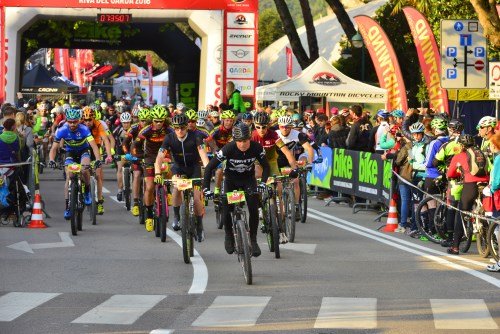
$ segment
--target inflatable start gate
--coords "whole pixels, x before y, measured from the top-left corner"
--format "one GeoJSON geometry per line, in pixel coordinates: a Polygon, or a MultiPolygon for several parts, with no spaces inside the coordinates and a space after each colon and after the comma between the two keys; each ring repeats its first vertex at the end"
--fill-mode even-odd
{"type": "MultiPolygon", "coordinates": [[[[98,15],[107,14],[131,14],[132,20],[139,19],[143,22],[164,22],[187,21],[193,30],[200,36],[202,43],[201,48],[200,77],[198,91],[198,108],[203,109],[206,104],[219,104],[225,100],[225,83],[229,80],[233,81],[242,94],[253,101],[257,79],[258,9],[258,0],[0,0],[0,102],[14,102],[16,94],[20,87],[20,71],[23,66],[20,62],[21,42],[22,32],[39,19],[65,19],[95,21],[98,15]]],[[[185,93],[180,88],[179,97],[185,93]]]]}

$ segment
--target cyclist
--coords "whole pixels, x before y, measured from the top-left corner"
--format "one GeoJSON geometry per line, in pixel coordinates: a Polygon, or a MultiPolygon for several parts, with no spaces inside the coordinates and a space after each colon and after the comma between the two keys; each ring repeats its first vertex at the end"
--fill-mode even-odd
{"type": "Polygon", "coordinates": [[[412,187],[411,191],[414,208],[412,211],[412,217],[411,232],[408,234],[412,237],[419,237],[415,217],[416,208],[423,198],[423,194],[419,189],[423,189],[425,174],[425,155],[427,143],[424,133],[426,128],[422,122],[416,122],[409,126],[409,130],[412,136],[412,141],[413,145],[409,154],[409,161],[412,166],[413,173],[412,178],[412,184],[416,186],[417,188],[412,187]]]}
{"type": "MultiPolygon", "coordinates": [[[[307,153],[307,160],[309,164],[312,164],[314,157],[314,150],[310,143],[306,134],[293,129],[293,119],[289,116],[281,116],[278,120],[279,130],[276,131],[279,137],[291,152],[296,152],[296,147],[301,146],[307,153]]],[[[285,154],[280,149],[278,152],[278,168],[289,167],[291,166],[285,154]]],[[[298,179],[293,179],[294,187],[296,212],[299,212],[299,205],[298,205],[300,193],[300,189],[298,179]]],[[[300,219],[300,215],[296,214],[296,218],[300,219]]]]}
{"type": "Polygon", "coordinates": [[[146,208],[147,216],[145,223],[145,227],[148,232],[152,232],[154,228],[153,219],[154,183],[155,169],[154,164],[159,150],[166,135],[172,132],[172,130],[167,123],[167,109],[161,105],[156,105],[151,109],[150,116],[152,120],[152,124],[143,128],[132,145],[133,148],[144,146],[144,171],[145,185],[143,201],[146,208]]]}
{"type": "MultiPolygon", "coordinates": [[[[83,112],[82,123],[88,127],[92,134],[94,141],[100,150],[101,149],[103,142],[107,153],[106,163],[112,162],[111,145],[108,139],[108,136],[101,122],[95,119],[95,115],[93,110],[88,107],[84,107],[83,112]]],[[[98,198],[97,209],[97,214],[102,215],[104,212],[103,201],[104,203],[104,198],[102,194],[103,180],[103,173],[102,168],[96,168],[97,194],[98,198]]],[[[91,160],[96,159],[91,153],[91,160]]]]}
{"type": "Polygon", "coordinates": [[[382,138],[390,132],[390,126],[388,122],[389,118],[391,114],[386,110],[382,109],[379,109],[376,117],[379,123],[375,135],[375,152],[380,154],[384,154],[385,150],[381,147],[381,144],[382,138]]]}
{"type": "MultiPolygon", "coordinates": [[[[447,169],[450,164],[453,157],[454,156],[462,151],[462,145],[457,141],[464,128],[463,123],[458,120],[451,120],[448,124],[449,141],[443,145],[441,147],[435,155],[432,164],[437,169],[440,174],[445,174],[447,169]]],[[[447,240],[440,243],[445,247],[450,247],[449,243],[450,243],[453,236],[454,223],[455,217],[455,210],[447,210],[446,222],[448,234],[447,235],[447,240]]],[[[447,185],[446,198],[447,204],[457,208],[459,198],[454,196],[457,184],[456,180],[450,180],[447,185]]]]}
{"type": "MultiPolygon", "coordinates": [[[[257,182],[255,176],[255,160],[263,167],[262,180],[265,184],[269,175],[269,164],[266,159],[266,154],[262,146],[258,143],[250,140],[251,135],[250,130],[245,123],[240,123],[233,128],[233,141],[224,146],[207,165],[205,171],[203,186],[205,198],[210,199],[215,194],[210,191],[210,182],[212,171],[223,162],[226,161],[224,172],[225,176],[223,189],[223,193],[241,189],[246,192],[246,198],[249,214],[250,240],[251,240],[252,255],[257,258],[262,253],[257,243],[258,215],[258,197],[256,193],[257,187],[257,182]]],[[[227,200],[223,197],[223,206],[222,219],[225,229],[225,249],[228,254],[234,253],[234,237],[232,229],[232,224],[230,216],[230,207],[227,203],[227,200]]],[[[266,189],[263,184],[258,187],[266,189]]]]}
{"type": "Polygon", "coordinates": [[[127,134],[127,136],[124,141],[122,147],[126,160],[132,162],[132,168],[134,176],[132,185],[133,205],[131,211],[132,215],[138,216],[140,212],[139,203],[139,192],[141,181],[142,169],[140,163],[140,159],[142,159],[144,154],[143,147],[141,146],[136,146],[132,151],[132,144],[136,139],[141,130],[147,126],[150,120],[150,113],[149,109],[144,108],[138,112],[138,116],[139,122],[132,125],[127,134]]]}
{"type": "Polygon", "coordinates": [[[111,155],[115,155],[115,147],[116,143],[112,133],[110,130],[109,126],[107,125],[106,121],[103,120],[103,115],[101,111],[100,110],[100,106],[96,105],[93,108],[95,116],[95,119],[101,123],[104,130],[110,143],[111,151],[111,155]]]}
{"type": "MultiPolygon", "coordinates": [[[[188,178],[201,178],[201,173],[200,158],[205,167],[209,160],[203,147],[203,137],[198,133],[194,131],[188,131],[188,118],[186,114],[175,115],[172,120],[172,125],[174,129],[174,133],[168,133],[165,137],[157,155],[155,163],[155,182],[161,184],[163,180],[161,171],[161,167],[163,162],[167,156],[171,156],[173,163],[171,170],[174,179],[184,176],[188,178]]],[[[195,189],[194,194],[194,206],[197,223],[197,241],[201,243],[204,239],[203,226],[203,204],[200,191],[195,189]]],[[[179,222],[180,216],[181,192],[174,188],[172,199],[173,203],[174,217],[174,221],[179,222]]]]}
{"type": "MultiPolygon", "coordinates": [[[[459,209],[465,211],[470,211],[472,208],[475,200],[478,196],[478,183],[489,183],[489,174],[487,173],[483,176],[479,176],[471,174],[471,167],[469,163],[466,150],[476,145],[474,139],[471,135],[464,134],[460,136],[458,140],[463,148],[461,152],[453,157],[447,172],[447,178],[459,178],[463,180],[463,188],[461,192],[459,209]]],[[[459,245],[464,234],[463,225],[461,219],[462,215],[455,215],[455,221],[453,239],[453,245],[446,251],[450,254],[455,255],[459,255],[459,245]]]]}
{"type": "Polygon", "coordinates": [[[249,128],[251,132],[254,130],[253,117],[252,113],[248,112],[246,112],[242,114],[242,120],[249,128]]]}
{"type": "Polygon", "coordinates": [[[191,109],[186,111],[185,115],[187,116],[188,120],[187,127],[188,125],[188,131],[193,132],[194,132],[199,136],[200,136],[204,139],[206,139],[209,135],[208,130],[207,132],[204,128],[200,128],[197,126],[198,118],[198,113],[191,109]]]}
{"type": "MultiPolygon", "coordinates": [[[[91,148],[95,158],[95,167],[98,168],[102,165],[99,149],[94,139],[90,130],[84,125],[80,124],[81,110],[77,109],[67,109],[65,113],[66,121],[64,125],[55,132],[53,145],[49,153],[49,167],[54,168],[57,166],[55,158],[62,139],[64,142],[66,153],[65,166],[78,161],[84,167],[90,166],[90,154],[89,149],[91,148]]],[[[89,172],[87,168],[83,168],[82,173],[85,186],[84,201],[87,206],[93,202],[90,194],[89,177],[89,172]]],[[[71,218],[71,214],[69,208],[68,189],[70,177],[70,172],[66,169],[65,196],[65,208],[64,217],[67,221],[71,218]]]]}
{"type": "Polygon", "coordinates": [[[209,115],[209,111],[204,110],[200,110],[197,114],[198,116],[198,120],[202,120],[204,123],[203,125],[199,125],[197,124],[198,127],[202,127],[203,129],[201,130],[205,130],[209,133],[214,129],[214,125],[208,120],[209,115]]]}
{"type": "Polygon", "coordinates": [[[484,116],[479,122],[476,128],[479,132],[479,136],[483,138],[481,146],[481,151],[485,152],[490,162],[493,163],[493,159],[494,157],[492,152],[490,148],[490,139],[494,134],[494,130],[497,124],[497,120],[493,117],[489,116],[484,116]]]}
{"type": "MultiPolygon", "coordinates": [[[[121,156],[124,152],[122,147],[123,143],[127,136],[127,133],[131,126],[132,117],[130,113],[126,112],[120,115],[120,125],[115,128],[113,134],[118,145],[116,147],[117,154],[121,156]]],[[[122,170],[124,163],[120,158],[117,163],[117,179],[118,187],[117,200],[121,202],[123,198],[123,174],[122,170]]]]}
{"type": "MultiPolygon", "coordinates": [[[[132,111],[132,124],[135,124],[139,122],[139,117],[138,117],[140,110],[139,108],[134,108],[132,111]]],[[[149,109],[146,110],[149,111],[149,109]]]]}
{"type": "MultiPolygon", "coordinates": [[[[222,112],[221,117],[222,121],[221,125],[215,128],[210,135],[205,141],[206,143],[214,154],[230,141],[231,141],[232,137],[232,130],[234,122],[236,117],[232,110],[227,110],[222,112]]],[[[222,171],[222,163],[217,169],[215,173],[215,195],[219,194],[222,181],[223,172],[222,171]]]]}
{"type": "Polygon", "coordinates": [[[212,110],[209,115],[210,117],[209,119],[212,123],[214,127],[214,129],[218,127],[221,124],[219,112],[216,110],[212,110]]]}
{"type": "MultiPolygon", "coordinates": [[[[447,121],[440,117],[435,117],[430,123],[432,131],[436,138],[428,144],[426,151],[426,158],[424,163],[426,167],[426,174],[424,186],[425,191],[431,195],[435,195],[441,193],[434,180],[439,177],[440,173],[437,168],[433,165],[433,161],[436,154],[443,145],[449,141],[447,134],[447,121]]],[[[428,211],[427,209],[428,214],[429,224],[431,228],[431,232],[435,235],[434,220],[436,208],[436,201],[432,200],[427,203],[428,211]]]]}

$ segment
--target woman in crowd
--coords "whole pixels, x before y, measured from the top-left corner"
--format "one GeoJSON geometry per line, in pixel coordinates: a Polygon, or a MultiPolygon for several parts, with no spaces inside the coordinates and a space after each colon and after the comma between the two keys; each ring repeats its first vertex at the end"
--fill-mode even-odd
{"type": "MultiPolygon", "coordinates": [[[[490,138],[490,150],[495,156],[492,170],[490,176],[490,186],[491,192],[495,200],[494,201],[495,205],[494,216],[498,218],[500,215],[500,204],[496,202],[500,202],[500,153],[500,133],[497,133],[490,138]]],[[[495,263],[487,266],[487,270],[493,272],[500,272],[500,261],[495,263]]],[[[497,240],[500,240],[500,230],[497,230],[497,240]]],[[[496,252],[500,251],[498,248],[496,252]]]]}

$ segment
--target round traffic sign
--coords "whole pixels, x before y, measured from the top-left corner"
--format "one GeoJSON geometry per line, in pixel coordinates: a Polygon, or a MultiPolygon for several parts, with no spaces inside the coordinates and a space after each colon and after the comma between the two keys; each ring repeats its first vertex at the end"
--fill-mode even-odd
{"type": "Polygon", "coordinates": [[[484,69],[484,62],[481,60],[477,60],[474,64],[475,69],[479,71],[484,69]]]}

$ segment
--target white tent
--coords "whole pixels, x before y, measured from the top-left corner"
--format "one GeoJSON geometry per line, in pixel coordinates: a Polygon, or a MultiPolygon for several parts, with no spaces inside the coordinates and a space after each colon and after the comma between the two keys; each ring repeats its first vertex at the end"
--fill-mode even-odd
{"type": "Polygon", "coordinates": [[[298,101],[301,96],[314,97],[324,97],[330,102],[379,103],[386,104],[387,100],[387,90],[366,84],[355,80],[343,74],[334,67],[324,57],[319,57],[318,59],[299,74],[289,79],[268,85],[257,87],[256,90],[257,101],[298,101]]]}
{"type": "MultiPolygon", "coordinates": [[[[165,104],[169,103],[168,88],[169,84],[168,75],[169,77],[168,70],[158,75],[153,77],[153,99],[157,100],[158,104],[165,104]]],[[[146,78],[141,81],[141,87],[142,95],[146,101],[149,101],[149,82],[146,78]]]]}

